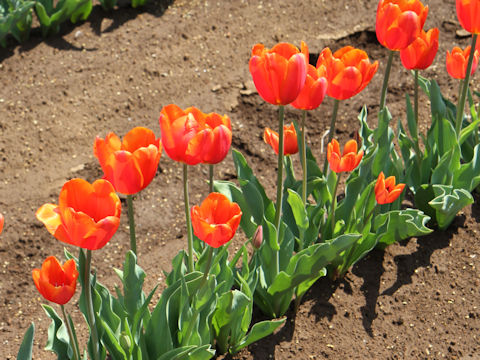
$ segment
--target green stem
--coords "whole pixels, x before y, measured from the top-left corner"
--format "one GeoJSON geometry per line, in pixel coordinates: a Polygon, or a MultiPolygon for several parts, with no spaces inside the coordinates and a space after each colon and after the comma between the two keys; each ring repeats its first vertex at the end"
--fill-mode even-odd
{"type": "Polygon", "coordinates": [[[70,345],[72,346],[73,350],[73,360],[80,360],[81,356],[79,350],[78,344],[75,337],[74,338],[73,333],[69,320],[65,311],[64,305],[60,305],[63,315],[70,341],[70,345]]]}
{"type": "MultiPolygon", "coordinates": [[[[278,123],[279,131],[279,143],[278,160],[277,164],[278,168],[277,175],[277,190],[276,205],[275,222],[274,224],[277,231],[276,234],[276,241],[277,245],[280,245],[280,234],[281,214],[282,210],[283,190],[283,170],[284,148],[284,106],[280,104],[279,109],[278,123]]],[[[277,275],[279,271],[279,254],[277,250],[274,260],[274,263],[276,270],[277,275]]]]}
{"type": "Polygon", "coordinates": [[[303,110],[302,112],[301,143],[301,160],[303,176],[302,187],[302,199],[304,207],[306,207],[307,191],[307,180],[306,147],[306,137],[305,128],[306,110],[303,110]]]}
{"type": "Polygon", "coordinates": [[[136,245],[135,221],[134,218],[133,197],[132,195],[131,195],[127,195],[128,218],[129,222],[130,238],[130,245],[131,249],[135,255],[137,254],[136,245]]]}
{"type": "Polygon", "coordinates": [[[461,96],[458,105],[457,109],[456,124],[455,130],[456,130],[457,139],[459,139],[460,135],[463,118],[464,110],[469,82],[473,61],[474,56],[477,37],[477,34],[473,34],[470,53],[468,61],[466,73],[463,86],[461,96]]]}
{"type": "Polygon", "coordinates": [[[380,112],[384,109],[386,101],[386,97],[388,84],[391,68],[393,61],[393,56],[395,52],[392,50],[390,50],[386,68],[385,71],[382,88],[381,94],[380,105],[380,112]]]}
{"type": "Polygon", "coordinates": [[[213,164],[209,164],[209,193],[215,192],[214,191],[214,166],[213,164]]]}
{"type": "Polygon", "coordinates": [[[183,166],[183,174],[184,196],[184,201],[185,211],[187,230],[188,257],[188,272],[194,272],[193,246],[193,233],[191,221],[190,210],[189,205],[188,182],[188,165],[184,163],[183,166]]]}
{"type": "Polygon", "coordinates": [[[90,275],[91,269],[91,257],[92,251],[87,249],[85,267],[85,295],[87,304],[87,318],[90,326],[91,338],[92,338],[93,356],[94,360],[100,360],[99,349],[99,340],[97,330],[92,298],[91,291],[90,275]]]}
{"type": "MultiPolygon", "coordinates": [[[[332,114],[330,126],[329,131],[328,141],[327,144],[330,143],[333,138],[334,134],[335,125],[339,106],[340,100],[334,99],[334,106],[332,114]]],[[[326,178],[326,176],[328,168],[328,163],[327,156],[328,152],[326,150],[324,164],[323,173],[326,178]]]]}
{"type": "Polygon", "coordinates": [[[337,178],[334,189],[331,209],[332,223],[331,227],[332,233],[332,238],[333,238],[335,227],[335,218],[336,198],[336,194],[338,186],[340,181],[341,175],[341,173],[337,173],[337,178]]]}
{"type": "MultiPolygon", "coordinates": [[[[415,69],[414,72],[415,79],[414,90],[414,110],[415,122],[417,126],[418,127],[418,108],[419,80],[419,73],[417,69],[415,69]]],[[[417,129],[417,134],[413,134],[415,137],[416,140],[418,137],[418,128],[417,129]]]]}

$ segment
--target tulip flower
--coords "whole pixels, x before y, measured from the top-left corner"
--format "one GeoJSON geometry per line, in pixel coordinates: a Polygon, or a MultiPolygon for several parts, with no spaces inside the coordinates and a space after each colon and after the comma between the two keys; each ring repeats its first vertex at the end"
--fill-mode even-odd
{"type": "Polygon", "coordinates": [[[276,45],[271,49],[267,49],[261,44],[257,44],[253,47],[249,64],[249,69],[259,95],[266,101],[275,105],[287,105],[294,101],[300,93],[305,83],[309,56],[306,44],[302,41],[300,50],[292,44],[284,43],[280,43],[276,45]]]}
{"type": "Polygon", "coordinates": [[[77,279],[79,274],[76,268],[75,261],[71,259],[65,262],[63,267],[54,256],[49,256],[43,263],[41,269],[35,269],[32,271],[32,275],[35,285],[42,296],[49,301],[62,305],[67,303],[75,293],[77,279]]]}
{"type": "MultiPolygon", "coordinates": [[[[446,61],[446,65],[447,71],[452,78],[459,79],[464,79],[466,75],[467,71],[468,59],[470,55],[471,46],[467,46],[464,51],[458,47],[454,47],[451,53],[447,50],[446,61]]],[[[478,64],[479,58],[479,51],[475,49],[470,75],[474,73],[478,64]]]]}
{"type": "Polygon", "coordinates": [[[393,202],[399,197],[403,190],[406,185],[401,183],[395,185],[395,177],[391,176],[385,179],[385,176],[383,172],[381,172],[378,177],[374,190],[377,203],[381,205],[384,204],[388,204],[393,202]]]}
{"type": "Polygon", "coordinates": [[[291,104],[294,107],[298,109],[308,110],[312,110],[317,108],[322,102],[325,96],[327,89],[328,84],[326,78],[321,75],[318,69],[317,69],[312,65],[308,64],[307,73],[305,84],[299,95],[297,97],[291,104]]]}
{"type": "Polygon", "coordinates": [[[137,193],[149,185],[156,173],[162,150],[160,139],[156,139],[154,133],[149,129],[142,127],[136,127],[128,132],[121,142],[118,136],[111,132],[104,139],[97,137],[94,144],[94,154],[98,159],[105,175],[104,178],[111,182],[117,191],[123,194],[129,195],[137,193]]]}
{"type": "Polygon", "coordinates": [[[341,100],[347,99],[352,97],[364,89],[368,84],[378,69],[378,60],[371,64],[366,52],[362,50],[354,48],[351,46],[347,46],[340,49],[333,54],[329,48],[325,48],[320,54],[316,65],[319,72],[319,76],[325,76],[328,83],[328,87],[327,94],[334,99],[341,100]]]}
{"type": "Polygon", "coordinates": [[[438,44],[439,32],[438,28],[434,28],[426,32],[422,30],[419,37],[418,37],[406,48],[400,51],[400,55],[401,61],[404,67],[409,70],[423,70],[427,68],[432,64],[438,49],[438,44]]]}
{"type": "Polygon", "coordinates": [[[106,180],[97,180],[92,184],[82,179],[72,179],[64,184],[60,193],[58,205],[52,204],[45,204],[37,210],[36,216],[46,227],[48,231],[60,241],[90,250],[96,250],[101,248],[109,241],[116,231],[120,223],[121,204],[113,186],[106,180]]]}
{"type": "Polygon", "coordinates": [[[477,34],[480,33],[480,2],[477,0],[456,0],[456,8],[457,16],[462,27],[469,32],[477,34]]]}
{"type": "Polygon", "coordinates": [[[182,162],[189,165],[195,165],[199,163],[215,164],[223,160],[227,154],[231,144],[232,137],[230,120],[228,116],[221,116],[215,113],[206,114],[194,107],[183,110],[176,105],[171,104],[162,108],[159,121],[161,129],[161,140],[166,153],[172,160],[182,162]]]}
{"type": "Polygon", "coordinates": [[[4,225],[4,218],[3,214],[0,214],[0,234],[2,233],[4,225]]]}
{"type": "MultiPolygon", "coordinates": [[[[297,133],[292,122],[289,126],[285,125],[284,128],[284,155],[290,155],[298,153],[297,133]]],[[[271,146],[275,153],[278,155],[279,149],[279,137],[278,133],[274,131],[267,127],[264,132],[263,138],[266,143],[271,146]]]]}
{"type": "Polygon", "coordinates": [[[201,240],[205,242],[213,248],[217,248],[229,242],[233,237],[240,223],[242,213],[238,204],[231,202],[225,195],[213,192],[209,194],[200,206],[192,206],[191,213],[192,223],[194,234],[201,240]]]}
{"type": "Polygon", "coordinates": [[[340,154],[340,147],[338,141],[333,139],[328,145],[327,152],[327,159],[330,166],[331,170],[337,173],[351,171],[355,169],[359,164],[363,156],[363,150],[357,153],[357,142],[354,140],[350,140],[345,144],[344,149],[342,154],[340,154]]]}
{"type": "Polygon", "coordinates": [[[378,41],[385,47],[395,51],[404,49],[412,43],[420,34],[425,22],[428,12],[428,6],[424,6],[419,0],[380,0],[377,8],[376,21],[376,33],[378,41]]]}

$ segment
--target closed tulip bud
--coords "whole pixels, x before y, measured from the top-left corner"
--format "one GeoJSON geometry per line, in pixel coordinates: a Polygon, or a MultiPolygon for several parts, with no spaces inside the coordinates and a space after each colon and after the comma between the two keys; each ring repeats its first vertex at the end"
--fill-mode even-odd
{"type": "Polygon", "coordinates": [[[319,70],[313,66],[309,64],[305,84],[300,93],[295,100],[295,101],[290,104],[297,109],[310,110],[316,109],[322,102],[326,94],[328,85],[326,78],[322,76],[319,70]]]}
{"type": "Polygon", "coordinates": [[[259,225],[256,230],[252,238],[252,244],[255,249],[259,249],[263,242],[263,229],[262,225],[259,225]]]}
{"type": "Polygon", "coordinates": [[[432,63],[438,50],[438,44],[439,32],[438,28],[434,28],[426,32],[422,30],[420,36],[416,39],[406,48],[400,51],[400,55],[401,61],[404,67],[409,70],[423,70],[429,67],[432,63]]]}

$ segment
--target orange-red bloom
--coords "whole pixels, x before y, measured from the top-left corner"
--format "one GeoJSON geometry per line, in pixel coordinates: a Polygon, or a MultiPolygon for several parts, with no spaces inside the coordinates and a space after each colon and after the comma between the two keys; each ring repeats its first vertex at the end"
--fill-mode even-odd
{"type": "Polygon", "coordinates": [[[307,73],[305,84],[303,88],[300,93],[295,100],[295,101],[290,104],[297,109],[310,110],[316,109],[322,102],[324,98],[327,91],[328,84],[326,78],[320,75],[319,70],[312,65],[308,64],[307,73]]]}
{"type": "Polygon", "coordinates": [[[404,67],[409,70],[415,69],[416,70],[423,70],[427,68],[432,64],[438,49],[439,44],[438,40],[439,36],[439,32],[438,28],[434,28],[426,32],[422,30],[420,36],[415,40],[406,48],[400,51],[401,60],[404,67]]]}
{"type": "Polygon", "coordinates": [[[376,21],[376,33],[378,41],[385,47],[391,50],[400,50],[404,49],[412,43],[420,34],[420,32],[424,25],[428,12],[428,6],[424,6],[419,0],[380,0],[377,8],[376,21]]]}
{"type": "Polygon", "coordinates": [[[230,120],[228,116],[221,116],[215,113],[206,114],[194,107],[190,107],[184,110],[173,103],[162,108],[159,120],[161,129],[161,140],[166,153],[172,160],[182,162],[191,165],[195,165],[201,162],[211,164],[215,164],[223,160],[227,154],[231,144],[232,137],[230,120]]]}
{"type": "Polygon", "coordinates": [[[466,30],[471,33],[480,33],[480,1],[476,0],[456,0],[456,6],[457,16],[462,27],[466,30]]]}
{"type": "Polygon", "coordinates": [[[213,192],[209,194],[200,206],[193,206],[191,210],[192,227],[195,235],[201,240],[205,242],[212,247],[217,248],[223,245],[232,239],[240,223],[242,213],[238,204],[230,201],[225,195],[213,192]]]}
{"type": "Polygon", "coordinates": [[[327,94],[332,97],[338,100],[343,100],[352,97],[364,89],[368,84],[378,69],[378,60],[371,64],[365,51],[348,46],[340,49],[333,54],[329,48],[325,48],[320,54],[316,65],[320,76],[325,76],[327,80],[328,84],[327,94]]]}
{"type": "MultiPolygon", "coordinates": [[[[297,136],[295,128],[292,122],[290,125],[284,125],[284,155],[289,155],[293,154],[298,153],[298,147],[297,136]]],[[[279,134],[271,129],[266,127],[263,138],[265,142],[271,146],[276,154],[278,155],[279,149],[279,134]]]]}
{"type": "Polygon", "coordinates": [[[2,233],[4,225],[4,218],[3,214],[0,214],[0,234],[2,233]]]}
{"type": "Polygon", "coordinates": [[[383,172],[381,172],[378,177],[374,190],[376,200],[378,204],[386,204],[394,202],[398,198],[402,192],[405,186],[405,184],[400,183],[395,186],[395,177],[391,176],[385,179],[385,176],[383,172]]]}
{"type": "MultiPolygon", "coordinates": [[[[451,53],[447,50],[446,61],[446,65],[447,71],[452,78],[459,79],[464,79],[467,71],[468,59],[470,55],[471,46],[467,46],[464,51],[458,47],[454,47],[451,53]]],[[[473,57],[473,61],[470,76],[474,73],[477,67],[479,59],[479,51],[475,50],[473,57]]]]}
{"type": "Polygon", "coordinates": [[[341,172],[345,172],[354,170],[359,164],[363,156],[363,150],[357,153],[357,142],[354,140],[350,140],[345,144],[344,149],[342,154],[340,154],[340,147],[338,141],[333,139],[328,145],[327,152],[327,160],[332,171],[337,173],[341,172]]]}
{"type": "Polygon", "coordinates": [[[79,274],[76,268],[75,260],[71,259],[65,262],[66,263],[62,266],[54,256],[49,256],[43,263],[41,269],[34,269],[32,272],[32,276],[37,289],[44,298],[59,305],[63,305],[67,303],[75,293],[77,279],[79,274]]]}
{"type": "Polygon", "coordinates": [[[45,204],[37,210],[36,216],[46,227],[48,231],[60,241],[90,250],[100,249],[109,241],[116,231],[120,221],[121,205],[120,200],[111,183],[106,180],[97,180],[92,184],[82,179],[72,179],[64,184],[60,193],[58,205],[52,204],[45,204]]]}
{"type": "Polygon", "coordinates": [[[104,178],[111,182],[117,191],[123,194],[134,194],[142,190],[149,185],[156,173],[162,150],[160,139],[156,139],[154,133],[149,129],[142,127],[136,127],[128,132],[121,142],[118,136],[111,132],[104,139],[97,137],[94,144],[94,154],[98,159],[104,173],[104,178]]]}
{"type": "Polygon", "coordinates": [[[288,43],[280,43],[276,45],[271,49],[265,49],[264,44],[257,44],[253,47],[249,67],[254,83],[259,94],[265,101],[275,105],[285,105],[289,104],[295,100],[304,86],[306,77],[308,60],[309,57],[307,45],[303,41],[301,44],[301,51],[293,45],[288,43]]]}

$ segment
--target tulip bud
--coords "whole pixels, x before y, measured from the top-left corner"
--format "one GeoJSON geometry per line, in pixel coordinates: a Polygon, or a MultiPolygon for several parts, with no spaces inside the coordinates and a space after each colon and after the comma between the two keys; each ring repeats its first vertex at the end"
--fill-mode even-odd
{"type": "Polygon", "coordinates": [[[262,244],[263,240],[263,229],[262,225],[259,225],[256,230],[252,238],[252,244],[255,249],[259,249],[262,244]]]}
{"type": "Polygon", "coordinates": [[[119,338],[120,345],[125,352],[128,353],[130,352],[131,342],[131,340],[127,333],[124,331],[121,332],[120,339],[119,338]]]}

